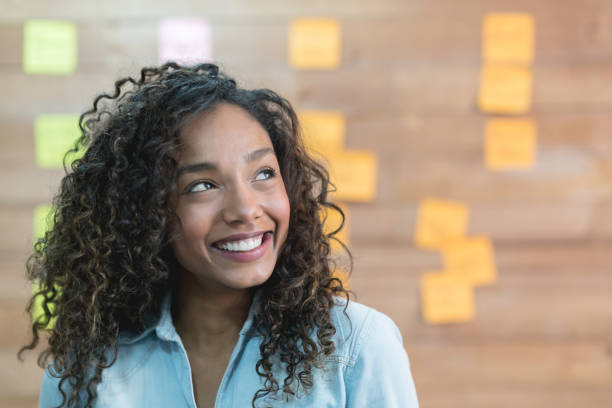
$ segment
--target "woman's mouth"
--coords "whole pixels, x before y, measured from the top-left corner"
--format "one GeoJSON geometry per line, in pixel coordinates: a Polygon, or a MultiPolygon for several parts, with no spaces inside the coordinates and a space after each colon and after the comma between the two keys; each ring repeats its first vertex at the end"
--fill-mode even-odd
{"type": "Polygon", "coordinates": [[[210,246],[218,253],[231,260],[241,262],[249,262],[260,258],[265,252],[272,237],[272,231],[268,231],[258,236],[252,237],[247,239],[225,242],[219,244],[214,243],[210,246]]]}

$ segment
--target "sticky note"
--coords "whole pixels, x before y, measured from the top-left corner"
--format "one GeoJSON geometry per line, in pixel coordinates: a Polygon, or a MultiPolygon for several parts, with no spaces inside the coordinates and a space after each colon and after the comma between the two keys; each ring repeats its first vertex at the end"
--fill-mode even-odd
{"type": "Polygon", "coordinates": [[[468,223],[469,211],[466,205],[456,201],[442,200],[431,198],[427,198],[420,201],[416,222],[414,240],[416,246],[426,249],[440,249],[446,241],[465,236],[468,223]]]}
{"type": "Polygon", "coordinates": [[[494,283],[497,279],[497,272],[495,264],[493,246],[490,239],[486,237],[469,237],[450,241],[445,244],[442,249],[442,257],[446,273],[454,274],[458,277],[467,281],[473,285],[485,285],[494,283]]]}
{"type": "Polygon", "coordinates": [[[478,104],[480,109],[484,112],[490,113],[511,114],[521,114],[527,112],[531,106],[532,84],[532,74],[530,70],[519,66],[515,66],[496,64],[487,64],[482,67],[480,81],[480,85],[478,97],[478,104]]]}
{"type": "MultiPolygon", "coordinates": [[[[44,295],[39,295],[34,298],[32,309],[32,321],[35,322],[37,321],[43,324],[43,330],[51,330],[54,326],[56,320],[56,316],[51,317],[47,323],[43,307],[44,299],[44,295]]],[[[39,282],[35,282],[32,286],[32,296],[39,290],[40,286],[39,282]]],[[[51,302],[51,303],[46,304],[52,314],[55,310],[55,304],[51,302]]],[[[59,285],[55,285],[55,290],[60,291],[59,285]]]]}
{"type": "Polygon", "coordinates": [[[373,201],[376,195],[377,185],[378,162],[376,157],[373,153],[366,151],[340,151],[336,152],[328,152],[325,156],[329,163],[330,180],[336,185],[337,191],[333,193],[334,200],[360,202],[368,202],[373,201]]]}
{"type": "Polygon", "coordinates": [[[475,303],[473,290],[473,286],[466,281],[456,276],[444,273],[432,272],[428,272],[421,277],[420,285],[421,295],[422,313],[424,321],[431,324],[457,323],[468,322],[474,319],[475,313],[475,303]]]}
{"type": "Polygon", "coordinates": [[[31,74],[64,75],[72,74],[77,68],[77,31],[76,26],[73,22],[49,20],[33,19],[25,22],[23,32],[23,57],[22,61],[24,73],[31,74]]]}
{"type": "Polygon", "coordinates": [[[485,157],[485,164],[488,169],[496,171],[513,170],[522,170],[532,168],[535,162],[537,153],[537,135],[536,126],[532,120],[527,118],[495,118],[486,120],[484,145],[485,157]]]}
{"type": "Polygon", "coordinates": [[[342,267],[339,267],[334,271],[333,276],[341,280],[345,289],[350,289],[350,276],[347,269],[346,269],[342,267]]]}
{"type": "Polygon", "coordinates": [[[337,20],[329,18],[300,18],[292,20],[289,27],[288,40],[288,59],[291,66],[297,69],[335,69],[340,65],[341,55],[341,34],[340,25],[337,20]]]}
{"type": "Polygon", "coordinates": [[[33,212],[32,233],[33,241],[43,237],[46,231],[48,231],[52,226],[52,222],[53,222],[51,213],[52,209],[51,205],[44,204],[36,206],[33,212]]]}
{"type": "MultiPolygon", "coordinates": [[[[33,213],[33,226],[32,230],[33,242],[40,238],[44,237],[45,232],[52,228],[53,219],[52,218],[52,206],[45,204],[35,206],[33,213]]],[[[43,302],[43,296],[40,295],[35,298],[32,311],[33,322],[41,319],[44,315],[42,304],[43,302]]],[[[52,318],[49,323],[45,325],[45,329],[52,329],[56,318],[52,318]]],[[[36,293],[39,289],[38,283],[34,282],[32,286],[32,294],[36,293]]],[[[49,307],[52,312],[54,309],[52,302],[49,307]]],[[[54,287],[59,291],[59,285],[54,287]]]]}
{"type": "Polygon", "coordinates": [[[307,148],[312,151],[324,154],[325,152],[339,150],[343,149],[345,140],[346,126],[345,117],[338,112],[330,111],[324,111],[311,110],[300,112],[299,118],[303,132],[304,142],[307,148]]]}
{"type": "MultiPolygon", "coordinates": [[[[337,230],[340,226],[342,222],[342,218],[339,212],[329,207],[325,212],[324,216],[323,233],[327,235],[333,231],[337,230]]],[[[345,217],[344,224],[341,230],[339,231],[333,236],[348,246],[350,245],[349,238],[349,211],[347,207],[338,203],[335,204],[340,207],[343,212],[345,217]]],[[[343,250],[342,246],[334,239],[330,239],[330,244],[332,251],[338,251],[343,250]]]]}
{"type": "Polygon", "coordinates": [[[212,61],[212,30],[210,24],[205,20],[201,18],[168,18],[161,21],[158,28],[158,56],[160,64],[170,61],[186,64],[194,64],[212,61]]]}
{"type": "Polygon", "coordinates": [[[482,54],[483,59],[488,62],[505,62],[528,64],[532,63],[534,55],[534,31],[535,24],[533,16],[527,13],[487,13],[483,19],[482,54]]]}
{"type": "MultiPolygon", "coordinates": [[[[38,116],[35,120],[34,128],[35,146],[35,159],[36,163],[40,168],[49,169],[63,168],[63,158],[67,151],[75,146],[75,142],[80,138],[81,132],[78,125],[79,116],[71,114],[44,114],[38,116]]],[[[84,154],[82,148],[80,151],[70,154],[67,158],[67,165],[84,154]]]]}

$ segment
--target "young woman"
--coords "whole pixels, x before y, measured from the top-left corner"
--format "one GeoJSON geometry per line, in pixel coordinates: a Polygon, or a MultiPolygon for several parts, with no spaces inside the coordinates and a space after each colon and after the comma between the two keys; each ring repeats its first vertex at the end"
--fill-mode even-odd
{"type": "Polygon", "coordinates": [[[334,275],[336,265],[330,256],[330,239],[321,228],[326,211],[342,211],[327,199],[329,179],[326,169],[308,156],[302,142],[296,116],[289,102],[267,89],[245,90],[211,63],[188,67],[170,63],[157,68],[144,68],[139,79],[129,77],[116,81],[113,95],[101,94],[80,120],[82,135],[78,146],[86,153],[72,164],[54,200],[54,226],[38,241],[27,265],[28,278],[40,286],[28,305],[29,313],[38,298],[45,313],[33,322],[33,339],[19,353],[37,346],[41,332],[48,331],[48,344],[39,357],[39,364],[45,368],[39,407],[65,406],[108,407],[418,407],[408,359],[397,327],[386,315],[349,299],[349,293],[334,275]]]}

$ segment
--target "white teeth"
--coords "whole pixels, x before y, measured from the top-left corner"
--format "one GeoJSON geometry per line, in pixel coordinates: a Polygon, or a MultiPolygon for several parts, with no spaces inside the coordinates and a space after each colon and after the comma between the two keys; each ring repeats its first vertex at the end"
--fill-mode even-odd
{"type": "Polygon", "coordinates": [[[262,242],[263,234],[254,238],[250,238],[245,240],[229,242],[219,245],[220,248],[225,250],[232,251],[249,251],[255,248],[260,246],[262,242]]]}

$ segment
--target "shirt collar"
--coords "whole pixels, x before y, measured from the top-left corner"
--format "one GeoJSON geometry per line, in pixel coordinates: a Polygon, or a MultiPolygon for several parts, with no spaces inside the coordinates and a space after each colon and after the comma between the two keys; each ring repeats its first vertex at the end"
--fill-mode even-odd
{"type": "MultiPolygon", "coordinates": [[[[150,322],[142,332],[136,333],[129,331],[123,331],[118,335],[118,344],[132,344],[144,338],[150,333],[154,331],[157,336],[162,340],[179,342],[179,336],[175,329],[172,319],[171,309],[173,290],[169,289],[164,296],[161,306],[160,314],[158,319],[149,319],[150,322]]],[[[255,291],[247,317],[240,332],[241,336],[246,335],[253,327],[254,318],[261,307],[261,298],[263,294],[263,288],[259,287],[255,291]]]]}

